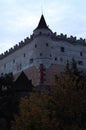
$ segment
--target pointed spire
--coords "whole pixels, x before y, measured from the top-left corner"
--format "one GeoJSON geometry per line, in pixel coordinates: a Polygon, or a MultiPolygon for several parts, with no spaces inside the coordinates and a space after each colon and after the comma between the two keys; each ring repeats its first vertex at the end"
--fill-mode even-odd
{"type": "Polygon", "coordinates": [[[47,25],[44,17],[42,13],[42,15],[40,19],[39,23],[36,29],[47,28],[49,27],[47,25]]]}

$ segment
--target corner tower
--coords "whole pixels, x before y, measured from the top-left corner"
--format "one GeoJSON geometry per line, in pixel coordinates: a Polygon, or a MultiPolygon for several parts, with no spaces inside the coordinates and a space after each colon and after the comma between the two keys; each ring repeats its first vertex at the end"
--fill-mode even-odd
{"type": "Polygon", "coordinates": [[[33,50],[34,54],[34,65],[37,66],[35,67],[39,69],[40,80],[40,84],[41,83],[45,82],[43,81],[46,80],[46,76],[44,76],[46,72],[44,71],[50,66],[52,61],[51,46],[51,37],[53,33],[52,32],[49,28],[48,25],[47,25],[44,17],[43,14],[42,14],[39,22],[37,27],[36,28],[33,32],[34,40],[34,52],[33,50]]]}
{"type": "Polygon", "coordinates": [[[47,30],[45,31],[49,35],[52,34],[52,31],[49,29],[48,25],[46,23],[44,16],[42,13],[41,17],[39,22],[38,25],[35,30],[33,31],[34,35],[35,35],[41,32],[42,33],[44,30],[47,30]],[[41,31],[42,31],[42,32],[41,31]]]}

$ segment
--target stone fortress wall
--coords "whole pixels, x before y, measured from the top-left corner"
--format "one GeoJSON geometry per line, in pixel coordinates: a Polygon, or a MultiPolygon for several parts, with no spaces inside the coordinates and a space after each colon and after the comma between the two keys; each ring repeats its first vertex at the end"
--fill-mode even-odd
{"type": "Polygon", "coordinates": [[[30,80],[31,78],[34,85],[36,85],[41,84],[39,83],[46,84],[53,84],[54,82],[54,75],[60,73],[64,68],[68,60],[70,63],[73,58],[77,61],[77,64],[80,69],[86,69],[86,43],[85,39],[79,38],[81,39],[76,39],[76,37],[70,36],[68,39],[67,35],[62,35],[64,34],[58,35],[55,34],[57,33],[53,33],[47,26],[45,22],[44,16],[42,14],[38,27],[34,30],[32,36],[31,34],[30,38],[28,37],[23,41],[20,42],[19,45],[16,45],[12,48],[11,48],[3,54],[0,55],[0,74],[10,73],[11,71],[14,75],[18,76],[22,70],[23,71],[24,71],[30,80]]]}

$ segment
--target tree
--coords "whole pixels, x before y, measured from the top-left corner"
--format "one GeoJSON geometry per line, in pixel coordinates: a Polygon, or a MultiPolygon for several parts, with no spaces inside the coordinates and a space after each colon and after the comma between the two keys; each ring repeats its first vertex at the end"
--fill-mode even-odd
{"type": "Polygon", "coordinates": [[[70,64],[67,60],[67,63],[65,69],[60,78],[60,81],[62,77],[63,85],[61,86],[68,87],[71,89],[78,89],[76,90],[81,89],[85,89],[86,87],[86,72],[85,72],[82,70],[78,69],[77,64],[77,63],[73,58],[71,63],[70,64]],[[64,84],[65,81],[66,84],[64,84]]]}
{"type": "Polygon", "coordinates": [[[70,65],[67,61],[67,65],[64,72],[61,76],[57,77],[58,76],[55,77],[56,81],[56,85],[51,87],[49,90],[44,90],[40,91],[39,92],[37,88],[34,89],[30,95],[30,97],[21,98],[20,105],[20,113],[14,117],[14,119],[12,122],[12,130],[36,130],[60,130],[85,130],[86,128],[86,95],[84,89],[85,85],[85,73],[77,68],[77,65],[74,59],[70,65]],[[83,79],[84,76],[84,81],[83,79]]]}
{"type": "Polygon", "coordinates": [[[30,97],[21,98],[20,105],[20,111],[19,115],[16,115],[14,119],[14,121],[12,121],[12,130],[34,130],[58,130],[78,130],[85,130],[86,128],[86,119],[85,121],[86,113],[86,99],[84,93],[85,92],[81,89],[80,88],[77,92],[77,89],[70,89],[69,87],[65,87],[64,89],[63,85],[67,86],[66,85],[68,84],[71,88],[75,81],[73,81],[69,82],[63,79],[63,77],[62,77],[58,79],[57,82],[56,86],[52,86],[50,91],[45,90],[39,92],[37,89],[37,88],[31,93],[30,97]],[[71,84],[72,82],[72,86],[71,84]]]}

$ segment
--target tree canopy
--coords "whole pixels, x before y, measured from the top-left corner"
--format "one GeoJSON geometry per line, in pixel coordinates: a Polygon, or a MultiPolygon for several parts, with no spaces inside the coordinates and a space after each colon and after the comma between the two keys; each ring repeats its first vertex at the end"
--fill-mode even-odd
{"type": "Polygon", "coordinates": [[[56,84],[55,86],[51,86],[51,89],[49,90],[38,91],[36,87],[32,92],[31,91],[30,97],[21,98],[20,105],[20,113],[17,115],[15,115],[14,119],[12,122],[12,130],[49,130],[73,130],[85,130],[86,128],[86,100],[85,89],[85,84],[83,81],[82,76],[84,77],[83,73],[77,69],[73,70],[76,66],[75,61],[73,61],[75,65],[72,65],[72,68],[69,68],[69,66],[67,63],[67,67],[64,73],[59,77],[56,76],[56,84]]]}

